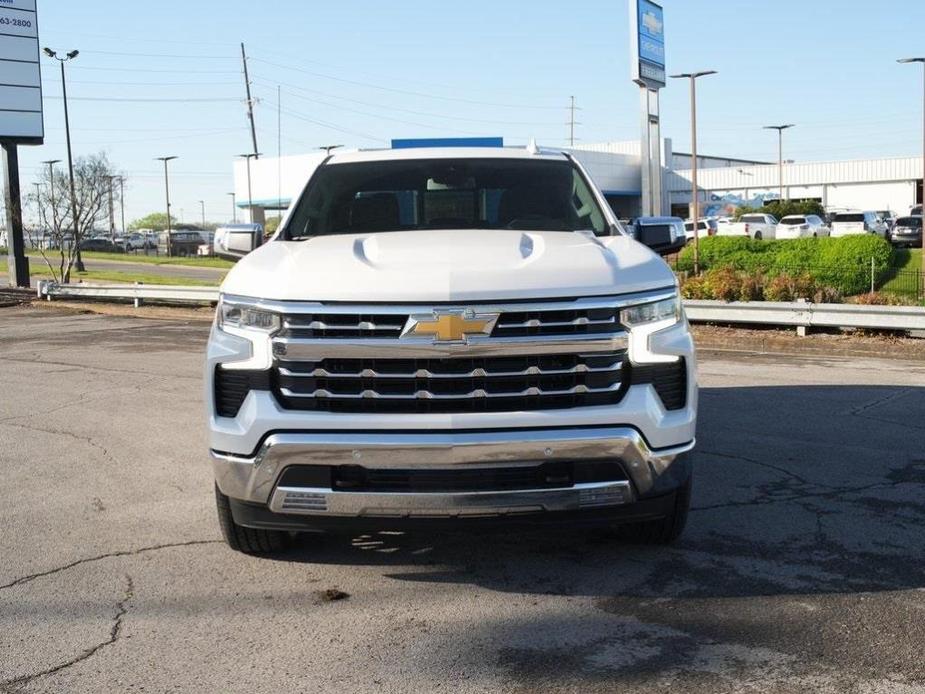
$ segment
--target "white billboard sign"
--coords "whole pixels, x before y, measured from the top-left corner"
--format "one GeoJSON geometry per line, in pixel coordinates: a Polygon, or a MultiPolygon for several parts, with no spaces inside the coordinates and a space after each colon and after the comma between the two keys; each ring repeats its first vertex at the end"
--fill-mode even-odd
{"type": "Polygon", "coordinates": [[[0,0],[0,139],[13,140],[28,144],[41,144],[44,137],[38,30],[36,0],[0,0]]]}

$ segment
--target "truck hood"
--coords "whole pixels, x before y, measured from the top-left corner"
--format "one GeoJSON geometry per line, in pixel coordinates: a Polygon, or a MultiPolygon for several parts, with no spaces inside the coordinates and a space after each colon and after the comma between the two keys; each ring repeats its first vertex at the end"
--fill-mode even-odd
{"type": "Polygon", "coordinates": [[[595,238],[581,233],[502,230],[433,230],[366,234],[318,236],[304,241],[271,241],[242,259],[228,274],[222,286],[222,293],[276,300],[359,302],[443,302],[571,297],[630,293],[672,286],[675,280],[668,266],[647,248],[626,236],[595,238]]]}

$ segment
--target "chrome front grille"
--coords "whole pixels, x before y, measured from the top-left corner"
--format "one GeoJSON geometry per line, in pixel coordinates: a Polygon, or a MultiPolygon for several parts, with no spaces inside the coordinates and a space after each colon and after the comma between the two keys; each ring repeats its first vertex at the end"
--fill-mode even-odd
{"type": "Polygon", "coordinates": [[[676,295],[672,287],[633,295],[505,303],[477,302],[470,304],[352,304],[264,301],[260,306],[283,315],[282,329],[272,337],[271,388],[282,407],[293,410],[356,413],[445,413],[510,412],[612,405],[622,400],[633,376],[627,359],[628,333],[620,323],[620,310],[626,306],[661,300],[676,295]]]}
{"type": "Polygon", "coordinates": [[[382,314],[346,313],[344,314],[301,314],[285,316],[280,337],[313,339],[318,338],[396,338],[400,336],[408,317],[400,314],[382,314]]]}
{"type": "Polygon", "coordinates": [[[588,355],[550,355],[530,357],[500,357],[433,359],[351,359],[327,358],[310,362],[281,362],[276,367],[277,395],[287,408],[325,411],[439,413],[494,411],[517,411],[611,404],[619,401],[625,389],[623,375],[625,351],[588,355]]]}

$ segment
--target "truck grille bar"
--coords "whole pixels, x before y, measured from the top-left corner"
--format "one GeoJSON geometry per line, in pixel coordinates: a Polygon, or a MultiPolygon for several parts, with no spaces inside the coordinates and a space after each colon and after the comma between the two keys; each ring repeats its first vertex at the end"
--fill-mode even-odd
{"type": "Polygon", "coordinates": [[[440,359],[345,359],[329,358],[314,362],[277,362],[274,378],[278,398],[286,408],[344,412],[429,412],[514,411],[611,404],[620,401],[625,390],[624,368],[625,350],[606,354],[440,359]]]}

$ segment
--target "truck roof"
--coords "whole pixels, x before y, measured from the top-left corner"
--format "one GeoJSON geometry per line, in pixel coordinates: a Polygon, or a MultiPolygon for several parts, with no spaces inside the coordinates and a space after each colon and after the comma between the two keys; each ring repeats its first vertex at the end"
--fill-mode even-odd
{"type": "Polygon", "coordinates": [[[458,147],[447,147],[431,148],[423,147],[419,148],[385,149],[379,150],[364,150],[349,152],[334,152],[327,164],[423,159],[520,159],[565,160],[566,156],[562,151],[540,149],[535,151],[526,148],[458,147]]]}

